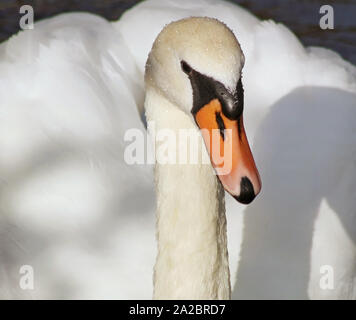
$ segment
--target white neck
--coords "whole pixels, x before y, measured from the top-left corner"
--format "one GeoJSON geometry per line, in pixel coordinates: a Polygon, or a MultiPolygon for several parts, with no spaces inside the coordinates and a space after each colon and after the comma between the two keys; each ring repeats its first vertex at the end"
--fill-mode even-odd
{"type": "MultiPolygon", "coordinates": [[[[231,294],[227,247],[225,206],[224,199],[224,192],[210,164],[160,164],[156,162],[155,174],[157,201],[157,230],[158,252],[154,274],[154,299],[230,299],[231,294]]],[[[154,121],[156,132],[161,129],[168,128],[177,132],[181,129],[194,129],[199,136],[200,143],[203,143],[199,131],[188,116],[151,88],[147,89],[145,106],[147,121],[154,121]]],[[[182,147],[177,143],[177,158],[182,147]]],[[[205,148],[199,148],[202,152],[206,152],[205,148]]]]}

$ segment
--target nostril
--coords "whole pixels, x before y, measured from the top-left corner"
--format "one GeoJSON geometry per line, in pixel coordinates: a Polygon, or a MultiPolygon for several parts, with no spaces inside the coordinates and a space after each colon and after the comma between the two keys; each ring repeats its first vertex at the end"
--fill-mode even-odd
{"type": "Polygon", "coordinates": [[[244,204],[248,204],[252,202],[254,200],[255,196],[255,195],[252,183],[251,182],[247,177],[243,177],[241,180],[240,185],[240,195],[238,196],[234,196],[235,199],[240,202],[244,204]]]}

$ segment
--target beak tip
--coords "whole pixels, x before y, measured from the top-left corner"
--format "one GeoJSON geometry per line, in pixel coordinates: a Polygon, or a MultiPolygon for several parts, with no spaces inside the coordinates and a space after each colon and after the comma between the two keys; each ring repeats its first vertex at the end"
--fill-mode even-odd
{"type": "Polygon", "coordinates": [[[237,201],[243,204],[249,204],[254,200],[255,196],[254,194],[250,194],[249,196],[241,195],[237,196],[233,196],[237,201]]]}
{"type": "Polygon", "coordinates": [[[251,182],[247,177],[243,177],[241,180],[240,185],[240,193],[237,197],[237,195],[233,195],[234,198],[239,202],[243,204],[249,204],[254,200],[256,196],[253,186],[251,182]]]}

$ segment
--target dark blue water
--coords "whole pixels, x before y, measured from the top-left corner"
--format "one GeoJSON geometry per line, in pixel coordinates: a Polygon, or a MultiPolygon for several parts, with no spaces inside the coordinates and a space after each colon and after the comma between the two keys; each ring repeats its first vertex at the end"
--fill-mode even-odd
{"type": "MultiPolygon", "coordinates": [[[[330,0],[326,1],[318,0],[230,0],[241,5],[249,10],[262,19],[271,19],[285,24],[298,36],[305,45],[313,45],[326,47],[335,50],[352,63],[356,64],[356,0],[330,0]],[[335,25],[334,30],[322,30],[319,26],[319,22],[321,15],[319,12],[320,6],[324,4],[332,5],[334,9],[335,25]]],[[[136,0],[0,0],[0,41],[2,41],[18,31],[19,11],[19,7],[24,4],[31,4],[34,8],[36,21],[59,13],[73,11],[86,11],[99,14],[110,20],[117,20],[123,12],[140,1],[136,0]]]]}
{"type": "Polygon", "coordinates": [[[356,0],[329,0],[325,1],[317,0],[269,0],[265,1],[245,0],[234,0],[233,2],[237,3],[248,9],[260,18],[265,19],[272,19],[278,22],[282,22],[292,30],[300,39],[304,45],[323,46],[334,50],[341,54],[346,59],[356,64],[356,0]],[[319,21],[322,16],[319,12],[320,7],[325,4],[331,5],[334,10],[334,30],[322,30],[319,25],[319,21]]]}

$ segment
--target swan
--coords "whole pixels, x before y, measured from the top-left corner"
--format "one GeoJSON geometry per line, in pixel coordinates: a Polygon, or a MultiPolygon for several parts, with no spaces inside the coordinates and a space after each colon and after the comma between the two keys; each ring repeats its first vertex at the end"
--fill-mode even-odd
{"type": "MultiPolygon", "coordinates": [[[[149,288],[148,280],[153,271],[147,272],[138,264],[133,267],[120,261],[134,245],[137,234],[144,233],[139,243],[145,243],[144,249],[138,250],[138,260],[153,257],[153,251],[145,253],[154,235],[152,223],[153,214],[151,172],[149,166],[130,166],[124,161],[125,147],[121,142],[127,130],[133,127],[144,131],[136,106],[141,97],[136,93],[140,87],[133,76],[137,70],[119,34],[103,19],[87,14],[68,14],[37,23],[33,33],[20,33],[1,47],[3,59],[0,67],[3,73],[1,94],[5,97],[2,110],[6,120],[2,126],[2,170],[3,174],[1,235],[3,240],[1,249],[2,277],[1,296],[6,297],[68,297],[60,288],[61,282],[74,288],[71,298],[120,297],[117,287],[127,285],[121,292],[123,298],[129,296],[134,282],[149,288]],[[26,291],[19,286],[22,266],[30,266],[34,274],[33,289],[26,291]],[[135,198],[140,191],[146,197],[144,207],[140,207],[135,198]],[[17,82],[16,70],[22,70],[22,82],[17,82]],[[111,286],[106,285],[111,275],[117,280],[111,286]],[[145,239],[147,225],[151,238],[145,239]],[[16,91],[16,95],[6,94],[11,89],[16,91]],[[133,219],[127,219],[126,214],[134,215],[133,219]],[[120,223],[112,223],[116,216],[120,223]],[[105,235],[97,230],[108,230],[105,235]],[[89,50],[97,46],[98,51],[89,50]],[[93,273],[99,273],[91,280],[93,273]],[[146,215],[138,214],[147,210],[146,215]]],[[[240,75],[244,60],[243,54],[234,35],[226,26],[214,19],[195,18],[171,25],[163,30],[154,45],[147,62],[145,107],[147,120],[154,120],[158,128],[193,129],[198,133],[195,121],[203,129],[213,129],[219,125],[219,138],[232,147],[233,153],[231,174],[218,175],[222,184],[238,201],[249,204],[260,191],[260,181],[246,137],[242,121],[243,93],[240,75]],[[182,61],[175,60],[177,55],[181,55],[182,61]],[[181,32],[181,38],[171,36],[181,32]],[[188,115],[194,110],[194,118],[188,115]]],[[[231,298],[231,289],[227,250],[226,226],[223,190],[209,161],[206,165],[156,166],[158,233],[158,253],[155,269],[154,298],[231,298]]],[[[209,139],[204,141],[209,146],[209,139]]]]}
{"type": "MultiPolygon", "coordinates": [[[[145,108],[147,120],[154,121],[156,130],[172,129],[179,136],[179,130],[207,129],[212,134],[203,136],[210,153],[214,167],[222,169],[215,165],[216,160],[212,130],[220,130],[219,137],[222,145],[230,145],[232,152],[224,158],[224,164],[230,160],[233,166],[224,172],[217,170],[219,179],[223,187],[240,202],[247,204],[251,202],[260,191],[261,183],[246,137],[242,119],[243,105],[242,69],[244,62],[244,57],[238,42],[232,32],[223,24],[217,20],[208,18],[187,18],[170,24],[164,28],[155,41],[147,61],[145,74],[146,90],[145,108]]],[[[210,164],[195,164],[185,163],[169,164],[156,161],[155,175],[157,199],[157,228],[158,254],[155,267],[154,288],[154,297],[158,299],[229,299],[231,295],[227,246],[224,194],[210,164]]],[[[187,146],[177,141],[177,157],[186,150],[187,146]]]]}
{"type": "Polygon", "coordinates": [[[244,116],[248,124],[246,130],[253,147],[255,159],[264,182],[264,191],[246,210],[230,197],[226,196],[228,239],[232,283],[235,283],[232,298],[355,299],[356,260],[355,239],[355,188],[351,182],[356,180],[354,167],[355,149],[354,113],[356,86],[356,68],[333,51],[318,47],[304,47],[292,32],[283,25],[270,20],[261,21],[242,8],[228,2],[211,0],[183,1],[169,1],[150,0],[126,12],[115,26],[122,34],[140,69],[144,71],[145,59],[141,53],[148,52],[155,36],[166,23],[190,16],[210,16],[225,22],[238,38],[245,55],[244,80],[246,110],[244,116]],[[333,280],[333,288],[322,288],[320,284],[329,275],[333,280]],[[153,17],[150,21],[144,20],[145,16],[153,17]],[[141,23],[141,29],[133,28],[141,23]],[[330,273],[324,271],[331,268],[330,273]]]}
{"type": "Polygon", "coordinates": [[[124,132],[131,128],[146,129],[142,123],[144,102],[144,74],[147,57],[158,34],[168,23],[192,16],[207,16],[223,21],[237,37],[246,57],[243,72],[246,130],[264,186],[262,192],[247,209],[228,194],[225,198],[232,298],[274,298],[355,299],[355,206],[354,199],[355,120],[356,68],[329,49],[303,46],[288,28],[273,21],[261,21],[244,9],[229,2],[217,0],[177,1],[147,0],[126,11],[117,22],[110,23],[100,17],[84,13],[67,13],[35,23],[35,29],[18,33],[0,45],[0,298],[151,299],[153,290],[152,271],[156,257],[154,176],[151,165],[127,165],[122,156],[125,150],[124,132]],[[323,290],[320,286],[322,265],[334,265],[334,290],[323,290]],[[33,290],[23,290],[19,285],[22,265],[32,265],[34,274],[33,290]]]}

